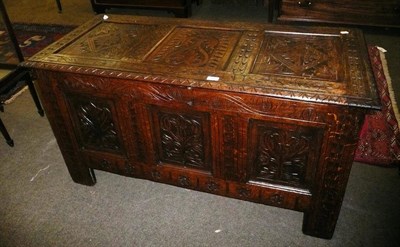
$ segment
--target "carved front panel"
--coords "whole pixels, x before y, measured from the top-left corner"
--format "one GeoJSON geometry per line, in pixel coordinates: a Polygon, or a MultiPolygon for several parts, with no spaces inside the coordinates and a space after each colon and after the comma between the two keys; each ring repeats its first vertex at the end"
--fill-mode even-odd
{"type": "Polygon", "coordinates": [[[174,30],[167,38],[167,39],[158,46],[146,59],[147,62],[175,66],[207,67],[209,68],[222,69],[226,61],[226,57],[230,55],[235,44],[239,38],[241,33],[238,31],[216,30],[210,29],[190,28],[180,27],[174,30]]]}
{"type": "Polygon", "coordinates": [[[249,149],[250,157],[250,178],[251,180],[288,185],[303,188],[309,188],[311,179],[313,178],[315,171],[315,164],[317,164],[319,157],[319,151],[321,146],[323,134],[322,129],[297,125],[259,121],[253,120],[250,124],[251,133],[249,137],[249,141],[250,145],[249,149]]]}
{"type": "Polygon", "coordinates": [[[153,115],[154,127],[153,131],[156,137],[156,141],[158,148],[158,153],[160,162],[165,163],[205,170],[210,170],[210,146],[209,115],[201,112],[188,113],[176,112],[164,109],[153,107],[153,115]]]}
{"type": "Polygon", "coordinates": [[[77,133],[78,141],[83,149],[102,150],[121,153],[123,146],[118,134],[118,127],[114,117],[113,108],[112,103],[106,100],[102,100],[75,96],[69,96],[68,98],[70,109],[75,126],[75,130],[77,133]]]}
{"type": "Polygon", "coordinates": [[[343,61],[338,60],[341,56],[341,41],[340,36],[328,36],[306,35],[266,32],[260,53],[257,59],[252,73],[257,74],[263,74],[286,75],[297,76],[321,80],[327,80],[337,82],[341,82],[344,76],[343,67],[343,61]]]}

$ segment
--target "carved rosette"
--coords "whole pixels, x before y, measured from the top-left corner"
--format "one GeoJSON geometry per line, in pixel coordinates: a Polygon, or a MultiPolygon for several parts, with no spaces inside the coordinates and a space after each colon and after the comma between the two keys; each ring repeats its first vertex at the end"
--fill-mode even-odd
{"type": "Polygon", "coordinates": [[[129,162],[127,162],[124,167],[124,171],[127,173],[125,174],[134,175],[137,173],[137,167],[133,164],[129,162]]]}
{"type": "Polygon", "coordinates": [[[245,187],[240,186],[236,188],[238,195],[241,198],[249,198],[251,195],[251,190],[245,187]]]}
{"type": "Polygon", "coordinates": [[[279,205],[279,206],[283,204],[284,200],[284,199],[283,195],[277,193],[272,195],[268,198],[268,202],[272,204],[273,205],[279,205]]]}
{"type": "Polygon", "coordinates": [[[215,193],[219,191],[220,189],[220,185],[217,183],[213,181],[210,181],[206,183],[206,187],[209,192],[215,193]]]}
{"type": "Polygon", "coordinates": [[[182,175],[178,177],[178,184],[181,186],[186,187],[190,187],[191,185],[190,177],[189,179],[187,176],[182,175]]]}
{"type": "Polygon", "coordinates": [[[106,170],[110,170],[114,167],[109,160],[103,159],[102,159],[99,164],[99,167],[102,169],[106,170]]]}

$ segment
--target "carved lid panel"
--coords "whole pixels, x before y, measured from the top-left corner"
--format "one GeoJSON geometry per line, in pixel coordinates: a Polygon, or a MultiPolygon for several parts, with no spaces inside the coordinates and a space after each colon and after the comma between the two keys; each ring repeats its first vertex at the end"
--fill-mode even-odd
{"type": "Polygon", "coordinates": [[[105,23],[96,27],[91,30],[80,37],[73,43],[60,51],[59,54],[77,57],[79,56],[96,60],[103,59],[129,61],[133,63],[138,62],[146,55],[157,42],[167,34],[171,27],[155,25],[146,25],[124,24],[116,25],[113,23],[105,23]]]}
{"type": "Polygon", "coordinates": [[[319,36],[304,34],[297,34],[282,32],[271,32],[267,31],[258,57],[251,73],[257,74],[274,75],[282,75],[293,76],[303,78],[312,78],[318,80],[326,80],[332,82],[343,82],[344,76],[344,69],[345,63],[340,63],[337,59],[342,55],[341,43],[341,39],[339,35],[333,36],[319,36]]]}
{"type": "Polygon", "coordinates": [[[317,102],[371,108],[378,108],[379,104],[376,95],[376,87],[373,79],[362,32],[352,29],[301,27],[270,25],[266,24],[213,22],[164,18],[125,16],[110,16],[107,20],[97,17],[83,25],[25,62],[25,66],[41,69],[83,73],[177,85],[248,93],[317,102]]]}
{"type": "Polygon", "coordinates": [[[228,30],[217,30],[202,28],[177,27],[153,50],[144,60],[145,62],[164,65],[168,66],[185,67],[210,68],[211,69],[223,70],[229,58],[231,53],[241,34],[241,32],[237,30],[232,31],[228,30]]]}

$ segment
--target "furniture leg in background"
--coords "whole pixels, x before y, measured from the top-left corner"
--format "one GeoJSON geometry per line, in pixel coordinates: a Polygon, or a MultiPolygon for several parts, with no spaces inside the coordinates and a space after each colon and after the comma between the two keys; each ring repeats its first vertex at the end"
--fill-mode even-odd
{"type": "Polygon", "coordinates": [[[7,144],[12,147],[14,146],[14,143],[8,132],[5,127],[0,117],[0,130],[2,134],[6,140],[7,144]]]}
{"type": "Polygon", "coordinates": [[[33,83],[32,78],[29,72],[30,71],[27,71],[24,76],[24,79],[26,83],[27,84],[33,100],[34,100],[34,102],[38,111],[39,115],[43,117],[44,115],[44,111],[42,107],[36,91],[33,83]]]}
{"type": "MultiPolygon", "coordinates": [[[[36,107],[40,116],[44,116],[44,112],[33,83],[32,78],[28,69],[20,67],[11,72],[6,76],[0,79],[1,86],[0,95],[6,92],[17,85],[17,82],[24,81],[28,87],[36,107]]],[[[14,147],[14,143],[2,121],[0,124],[0,128],[3,135],[6,140],[7,144],[14,147]]],[[[0,109],[3,113],[4,109],[4,106],[0,104],[0,109]]]]}
{"type": "Polygon", "coordinates": [[[62,11],[62,9],[61,0],[56,0],[57,8],[58,8],[58,12],[61,13],[62,11]]]}
{"type": "Polygon", "coordinates": [[[274,17],[275,11],[276,10],[278,9],[277,5],[278,1],[274,0],[264,0],[264,7],[267,7],[268,9],[268,22],[272,22],[274,21],[274,17]]]}
{"type": "MultiPolygon", "coordinates": [[[[174,17],[185,18],[190,17],[192,13],[191,4],[192,6],[192,0],[155,0],[151,1],[135,0],[91,0],[92,10],[98,14],[105,13],[106,9],[115,8],[126,8],[149,9],[153,9],[164,10],[172,12],[176,16],[174,17]]],[[[202,0],[195,0],[197,5],[201,4],[202,0]]]]}

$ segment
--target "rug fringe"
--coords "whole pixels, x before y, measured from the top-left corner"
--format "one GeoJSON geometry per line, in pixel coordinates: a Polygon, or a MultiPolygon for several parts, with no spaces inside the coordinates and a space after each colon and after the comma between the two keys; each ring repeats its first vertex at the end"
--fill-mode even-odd
{"type": "MultiPolygon", "coordinates": [[[[394,117],[397,124],[397,129],[394,129],[394,138],[392,141],[393,143],[397,143],[397,144],[399,148],[400,142],[399,137],[400,119],[400,115],[396,100],[397,100],[395,95],[388,67],[387,62],[385,55],[385,51],[378,49],[379,50],[382,67],[385,77],[387,83],[388,91],[391,101],[391,106],[394,113],[394,117]]],[[[393,152],[394,157],[397,159],[397,162],[400,161],[400,153],[393,152]]]]}
{"type": "Polygon", "coordinates": [[[392,82],[390,74],[388,68],[387,61],[385,55],[385,54],[383,51],[379,50],[381,58],[381,60],[384,72],[388,86],[388,89],[390,97],[392,100],[392,106],[398,125],[400,122],[400,115],[399,110],[397,104],[396,98],[392,84],[392,82]]]}

